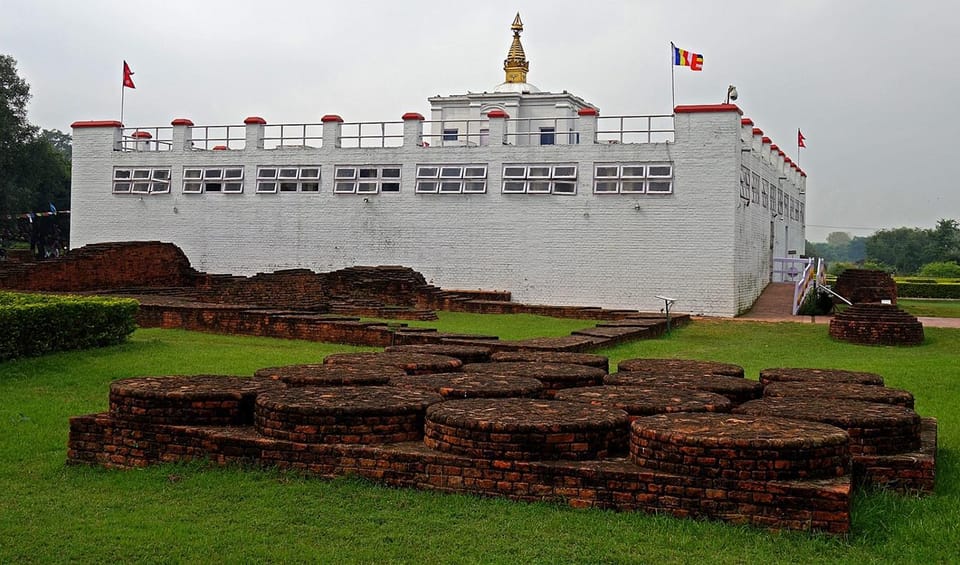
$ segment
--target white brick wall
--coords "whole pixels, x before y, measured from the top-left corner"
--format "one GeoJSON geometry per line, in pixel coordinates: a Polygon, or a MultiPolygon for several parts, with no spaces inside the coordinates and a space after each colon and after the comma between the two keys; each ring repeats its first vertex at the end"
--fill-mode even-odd
{"type": "MultiPolygon", "coordinates": [[[[654,296],[663,293],[677,299],[676,310],[708,315],[733,316],[750,304],[768,279],[769,212],[759,207],[739,208],[740,117],[736,112],[677,114],[674,143],[608,145],[451,147],[337,148],[223,151],[112,152],[114,128],[75,128],[71,239],[73,247],[104,241],[159,240],[180,245],[198,271],[247,275],[299,266],[322,272],[354,265],[392,264],[412,267],[440,287],[509,290],[518,302],[659,310],[663,303],[654,296]],[[595,195],[592,191],[593,163],[610,161],[657,161],[674,163],[673,195],[595,195]],[[502,163],[578,163],[578,194],[570,196],[500,193],[502,163]],[[418,163],[488,163],[488,193],[477,195],[414,194],[413,181],[418,163]],[[403,181],[401,192],[365,196],[333,194],[333,167],[342,164],[401,164],[403,181]],[[255,194],[256,165],[310,165],[321,164],[322,176],[320,193],[255,194]],[[228,165],[245,165],[244,194],[181,194],[183,166],[228,165]],[[111,176],[115,166],[166,166],[172,169],[171,195],[112,195],[111,176]]],[[[802,229],[791,229],[791,249],[802,241],[802,229]]]]}

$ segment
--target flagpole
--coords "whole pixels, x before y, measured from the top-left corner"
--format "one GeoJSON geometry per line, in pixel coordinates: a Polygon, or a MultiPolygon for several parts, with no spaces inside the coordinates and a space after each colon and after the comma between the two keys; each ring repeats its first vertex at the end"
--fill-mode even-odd
{"type": "Polygon", "coordinates": [[[122,81],[121,88],[121,108],[120,119],[121,127],[123,127],[124,104],[125,86],[122,81]]]}
{"type": "Polygon", "coordinates": [[[670,45],[671,53],[669,61],[670,61],[671,75],[671,114],[673,115],[676,107],[675,100],[675,79],[674,72],[675,63],[674,59],[675,55],[675,45],[671,40],[670,45]]]}

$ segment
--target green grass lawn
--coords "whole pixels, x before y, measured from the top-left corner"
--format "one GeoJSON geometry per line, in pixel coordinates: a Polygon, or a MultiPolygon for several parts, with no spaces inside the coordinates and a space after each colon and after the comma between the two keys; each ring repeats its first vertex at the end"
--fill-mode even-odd
{"type": "MultiPolygon", "coordinates": [[[[523,504],[500,500],[386,488],[354,479],[318,480],[267,470],[208,467],[202,464],[166,465],[131,472],[65,466],[69,416],[107,410],[109,381],[127,376],[214,373],[249,375],[257,368],[278,364],[316,362],[333,351],[353,351],[359,348],[306,342],[212,335],[170,330],[138,330],[127,344],[97,350],[64,353],[0,364],[0,563],[51,562],[410,562],[425,563],[528,562],[891,563],[954,563],[960,555],[960,367],[960,330],[929,328],[925,345],[911,348],[865,347],[831,341],[822,325],[698,321],[662,339],[626,344],[603,351],[612,361],[639,356],[672,356],[740,363],[754,379],[759,368],[779,366],[835,367],[883,373],[889,385],[908,389],[916,395],[918,412],[941,421],[937,493],[921,498],[883,493],[859,494],[854,500],[853,531],[847,539],[791,532],[774,534],[752,528],[658,516],[575,509],[549,504],[523,504]]],[[[510,316],[477,319],[478,332],[504,334],[522,323],[510,316]]],[[[565,335],[567,322],[540,319],[533,335],[565,335]]],[[[446,331],[463,331],[445,325],[450,318],[444,314],[439,325],[446,331]]]]}
{"type": "Polygon", "coordinates": [[[595,325],[595,323],[588,320],[564,319],[528,314],[505,315],[501,314],[487,314],[481,315],[458,312],[438,311],[439,320],[433,321],[364,319],[364,321],[383,321],[393,323],[402,323],[412,327],[437,328],[444,332],[453,333],[465,333],[477,335],[495,335],[504,340],[514,340],[535,337],[557,337],[569,335],[572,331],[595,325]]]}
{"type": "Polygon", "coordinates": [[[954,318],[960,318],[960,300],[913,299],[898,298],[897,305],[902,309],[915,316],[954,318]]]}

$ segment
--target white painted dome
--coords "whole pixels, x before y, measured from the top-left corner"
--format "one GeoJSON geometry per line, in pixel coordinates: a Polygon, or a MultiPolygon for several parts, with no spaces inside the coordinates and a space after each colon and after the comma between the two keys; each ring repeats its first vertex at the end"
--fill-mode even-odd
{"type": "Polygon", "coordinates": [[[533,85],[528,83],[516,83],[504,82],[494,88],[493,92],[501,93],[505,92],[522,93],[537,93],[541,92],[540,89],[533,85]]]}

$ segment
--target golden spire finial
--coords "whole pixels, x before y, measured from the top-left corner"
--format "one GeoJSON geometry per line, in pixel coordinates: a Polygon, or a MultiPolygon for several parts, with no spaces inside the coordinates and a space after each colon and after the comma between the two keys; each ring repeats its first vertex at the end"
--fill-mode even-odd
{"type": "Polygon", "coordinates": [[[526,58],[520,39],[520,34],[523,30],[523,26],[519,12],[518,12],[511,26],[513,33],[513,40],[506,59],[504,62],[505,82],[510,83],[526,83],[526,76],[529,69],[529,64],[526,58]]]}

